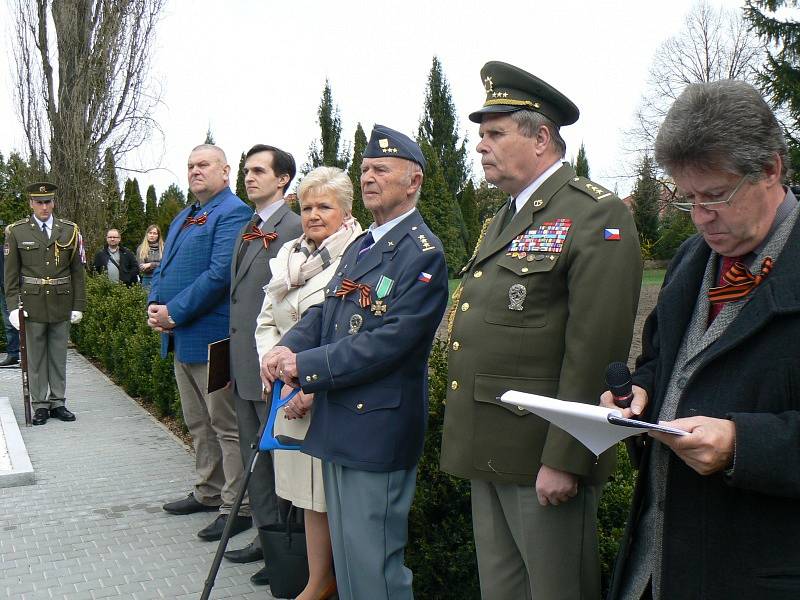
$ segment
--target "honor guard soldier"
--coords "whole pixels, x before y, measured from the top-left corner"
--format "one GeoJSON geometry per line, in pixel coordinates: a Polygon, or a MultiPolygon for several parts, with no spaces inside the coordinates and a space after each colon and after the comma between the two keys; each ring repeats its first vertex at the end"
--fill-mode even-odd
{"type": "Polygon", "coordinates": [[[44,425],[50,416],[65,421],[75,421],[75,415],[65,407],[66,363],[70,324],[78,324],[86,307],[84,258],[82,242],[78,226],[73,222],[53,216],[56,185],[45,182],[30,184],[26,189],[33,215],[7,226],[4,249],[5,261],[5,298],[10,310],[9,319],[16,329],[20,327],[19,306],[24,309],[29,386],[34,412],[32,425],[44,425]]]}
{"type": "Polygon", "coordinates": [[[454,299],[448,354],[448,386],[441,458],[442,470],[471,480],[473,521],[481,590],[484,599],[515,600],[522,598],[592,600],[600,598],[600,578],[596,531],[596,512],[602,485],[613,467],[613,451],[598,458],[568,434],[525,409],[500,403],[499,396],[509,389],[595,405],[604,389],[604,371],[610,362],[627,359],[638,301],[642,269],[638,238],[632,216],[619,197],[578,174],[563,159],[566,147],[558,128],[576,122],[580,112],[568,98],[542,80],[512,65],[489,61],[480,72],[486,95],[484,106],[469,118],[480,125],[478,146],[487,180],[511,196],[508,203],[487,224],[473,256],[464,269],[458,298],[454,299]]]}

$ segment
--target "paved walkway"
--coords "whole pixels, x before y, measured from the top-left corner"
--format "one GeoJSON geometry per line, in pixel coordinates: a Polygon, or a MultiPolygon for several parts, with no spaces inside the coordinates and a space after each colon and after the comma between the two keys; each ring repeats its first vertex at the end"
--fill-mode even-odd
{"type": "MultiPolygon", "coordinates": [[[[194,458],[185,446],[84,358],[71,350],[68,357],[68,407],[77,414],[77,422],[67,423],[52,419],[44,426],[25,428],[21,397],[21,377],[19,369],[0,369],[0,396],[9,396],[35,471],[35,485],[0,489],[0,600],[125,598],[130,600],[199,598],[217,545],[199,540],[195,533],[215,518],[215,512],[176,517],[161,511],[162,503],[185,496],[192,487],[194,458]]],[[[253,587],[248,580],[260,564],[236,565],[223,561],[211,598],[270,599],[268,588],[253,587]]],[[[253,539],[254,529],[232,538],[228,548],[240,548],[253,539]]]]}

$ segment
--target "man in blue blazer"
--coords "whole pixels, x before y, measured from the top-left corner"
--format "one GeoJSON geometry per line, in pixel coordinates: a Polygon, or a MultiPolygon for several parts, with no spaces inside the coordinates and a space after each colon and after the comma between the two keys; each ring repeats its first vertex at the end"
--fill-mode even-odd
{"type": "MultiPolygon", "coordinates": [[[[311,308],[262,362],[262,377],[267,385],[278,378],[313,395],[314,413],[302,450],[321,459],[339,597],[343,600],[412,599],[412,572],[403,565],[408,515],[414,494],[417,463],[422,450],[427,419],[427,358],[448,299],[447,269],[440,241],[432,234],[416,208],[426,162],[418,145],[401,133],[376,124],[361,165],[361,186],[364,202],[375,220],[367,233],[351,245],[342,257],[340,270],[330,282],[323,304],[311,308]]],[[[286,412],[300,414],[310,408],[293,399],[286,412]]]]}
{"type": "MultiPolygon", "coordinates": [[[[220,511],[219,518],[197,534],[204,540],[219,540],[243,474],[243,465],[239,448],[234,399],[228,388],[207,394],[208,344],[227,337],[229,324],[229,292],[232,251],[237,233],[251,217],[252,211],[230,191],[228,186],[230,169],[223,151],[214,145],[202,145],[193,149],[188,160],[189,187],[198,202],[180,212],[170,225],[160,266],[154,271],[148,303],[148,324],[162,335],[162,357],[174,350],[174,368],[184,419],[191,435],[196,456],[197,483],[187,498],[165,504],[164,510],[173,514],[189,514],[202,511],[220,511]]],[[[234,525],[235,534],[250,527],[249,505],[244,503],[234,525]]]]}

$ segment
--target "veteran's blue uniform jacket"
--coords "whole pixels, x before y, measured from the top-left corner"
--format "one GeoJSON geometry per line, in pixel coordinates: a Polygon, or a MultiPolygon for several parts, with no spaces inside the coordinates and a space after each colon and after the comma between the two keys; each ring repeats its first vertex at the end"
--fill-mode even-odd
{"type": "Polygon", "coordinates": [[[441,243],[430,231],[416,210],[392,229],[356,262],[361,237],[345,251],[339,270],[328,286],[324,303],[310,308],[298,324],[286,333],[280,343],[297,353],[297,365],[302,390],[315,394],[312,422],[302,447],[306,453],[343,466],[369,471],[389,471],[413,468],[421,455],[428,413],[427,390],[427,361],[435,333],[441,321],[448,298],[447,269],[441,243]],[[370,287],[367,307],[361,307],[361,290],[356,290],[343,297],[337,295],[345,279],[370,287]]]}

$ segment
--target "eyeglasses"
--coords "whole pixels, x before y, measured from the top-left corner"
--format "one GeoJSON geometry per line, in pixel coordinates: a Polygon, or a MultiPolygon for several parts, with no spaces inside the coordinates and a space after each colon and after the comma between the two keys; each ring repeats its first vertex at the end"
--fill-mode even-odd
{"type": "Polygon", "coordinates": [[[671,205],[680,210],[688,212],[691,212],[694,208],[699,207],[709,211],[719,211],[725,206],[729,206],[733,198],[747,179],[747,175],[743,175],[734,188],[725,200],[718,200],[706,202],[699,202],[677,201],[672,202],[671,205]]]}

